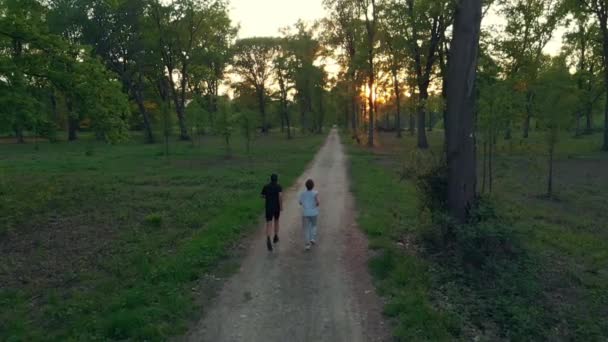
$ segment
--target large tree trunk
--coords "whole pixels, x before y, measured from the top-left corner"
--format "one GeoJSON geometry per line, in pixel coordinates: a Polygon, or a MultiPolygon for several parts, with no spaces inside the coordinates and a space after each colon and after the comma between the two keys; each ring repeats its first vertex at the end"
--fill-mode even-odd
{"type": "Polygon", "coordinates": [[[420,87],[420,100],[417,106],[417,133],[418,141],[417,146],[421,149],[428,149],[428,143],[426,135],[426,102],[428,99],[428,90],[424,87],[420,87]]]}
{"type": "Polygon", "coordinates": [[[473,204],[476,194],[476,168],[474,120],[475,112],[475,84],[479,44],[480,28],[482,13],[482,0],[462,0],[456,9],[455,18],[448,70],[447,115],[446,129],[447,145],[448,184],[447,191],[447,203],[450,214],[458,223],[465,223],[468,216],[468,210],[473,204]]]}

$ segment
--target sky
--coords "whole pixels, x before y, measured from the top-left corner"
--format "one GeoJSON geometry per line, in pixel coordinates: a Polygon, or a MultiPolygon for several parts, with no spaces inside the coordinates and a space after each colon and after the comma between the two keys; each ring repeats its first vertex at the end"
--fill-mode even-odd
{"type": "MultiPolygon", "coordinates": [[[[240,25],[239,38],[243,38],[255,36],[275,36],[279,34],[279,29],[295,24],[298,19],[302,19],[306,21],[311,21],[325,17],[327,13],[322,3],[322,0],[231,0],[230,7],[230,14],[233,21],[240,25]]],[[[554,38],[548,45],[546,49],[547,53],[554,54],[558,53],[561,46],[559,37],[562,31],[558,30],[554,38]]],[[[487,25],[504,23],[504,19],[494,15],[488,15],[484,21],[484,26],[487,25]]]]}
{"type": "Polygon", "coordinates": [[[243,38],[255,36],[275,36],[279,34],[279,29],[295,24],[299,18],[307,21],[311,21],[325,17],[326,12],[322,4],[322,0],[231,0],[230,7],[230,14],[233,21],[240,25],[239,38],[243,38]]]}

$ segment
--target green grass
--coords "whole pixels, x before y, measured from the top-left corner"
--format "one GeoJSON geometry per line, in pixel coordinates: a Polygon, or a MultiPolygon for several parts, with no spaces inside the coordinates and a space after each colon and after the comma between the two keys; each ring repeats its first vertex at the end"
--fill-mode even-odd
{"type": "Polygon", "coordinates": [[[358,223],[370,239],[371,248],[377,250],[378,255],[371,260],[370,268],[377,281],[377,286],[380,293],[387,301],[384,313],[395,320],[394,334],[400,341],[432,341],[449,340],[459,329],[458,319],[456,315],[436,307],[432,301],[431,265],[426,261],[418,257],[410,244],[417,228],[417,200],[415,188],[409,182],[399,182],[397,172],[386,169],[380,162],[383,158],[350,145],[349,150],[351,166],[350,170],[354,192],[359,212],[358,223]]]}
{"type": "MultiPolygon", "coordinates": [[[[552,200],[542,196],[546,190],[546,149],[543,135],[536,132],[530,138],[499,142],[496,164],[496,181],[493,195],[484,194],[499,215],[473,231],[459,232],[457,244],[470,243],[500,236],[507,240],[508,253],[490,255],[482,267],[471,267],[458,251],[432,251],[424,242],[429,223],[428,214],[419,213],[419,195],[410,179],[401,180],[405,170],[420,167],[411,155],[415,148],[415,139],[407,137],[400,141],[387,135],[380,135],[381,147],[372,151],[350,146],[354,190],[361,215],[359,221],[379,255],[370,263],[380,291],[387,298],[386,314],[395,318],[397,340],[421,340],[472,339],[491,340],[504,339],[516,341],[541,340],[569,340],[602,341],[608,338],[608,232],[605,228],[608,220],[608,177],[608,154],[599,152],[602,137],[598,134],[579,138],[563,137],[558,146],[555,168],[555,196],[552,200]]],[[[442,131],[429,134],[433,153],[440,154],[442,143],[442,131]]]]}
{"type": "Polygon", "coordinates": [[[271,173],[276,172],[285,186],[290,185],[310,161],[323,140],[322,136],[302,137],[289,141],[277,135],[256,138],[250,158],[245,154],[243,140],[234,138],[231,158],[225,158],[225,148],[220,138],[206,137],[196,144],[171,142],[169,158],[163,156],[164,146],[133,143],[111,146],[90,141],[73,143],[41,144],[37,152],[32,145],[0,144],[0,308],[0,341],[66,340],[162,340],[185,331],[189,320],[201,311],[192,289],[203,274],[213,272],[218,262],[230,255],[231,247],[257,224],[263,204],[259,198],[259,191],[271,173]]]}

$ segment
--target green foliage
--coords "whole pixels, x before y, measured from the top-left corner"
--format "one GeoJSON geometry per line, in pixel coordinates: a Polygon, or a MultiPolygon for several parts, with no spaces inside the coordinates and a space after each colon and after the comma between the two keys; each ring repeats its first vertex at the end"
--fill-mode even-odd
{"type": "Polygon", "coordinates": [[[221,135],[224,139],[226,146],[226,152],[229,157],[231,154],[231,137],[235,130],[239,117],[233,112],[230,101],[226,98],[222,98],[219,104],[218,109],[218,115],[214,123],[215,125],[214,130],[216,134],[221,135]]]}
{"type": "Polygon", "coordinates": [[[538,95],[535,108],[538,116],[543,127],[548,133],[549,144],[556,144],[559,132],[572,126],[574,115],[578,106],[579,93],[575,82],[562,58],[557,57],[548,68],[541,73],[540,78],[536,85],[536,91],[538,95]]]}
{"type": "Polygon", "coordinates": [[[126,128],[124,117],[127,110],[127,98],[122,92],[121,86],[114,80],[116,76],[108,72],[98,60],[87,55],[88,48],[52,32],[49,27],[53,22],[44,20],[50,9],[35,1],[18,2],[5,0],[0,6],[6,10],[0,20],[0,28],[2,32],[0,59],[4,62],[0,70],[1,88],[7,88],[8,92],[2,92],[0,99],[4,119],[0,124],[5,129],[10,126],[19,136],[26,128],[37,133],[41,131],[51,132],[53,127],[50,122],[58,119],[51,110],[47,95],[56,91],[66,100],[68,111],[65,116],[79,121],[87,119],[99,138],[111,142],[123,140],[126,136],[126,128]]]}
{"type": "Polygon", "coordinates": [[[206,126],[211,124],[212,121],[209,113],[201,103],[203,101],[201,98],[197,98],[188,105],[186,109],[186,115],[187,121],[191,127],[191,134],[204,135],[206,126]]]}

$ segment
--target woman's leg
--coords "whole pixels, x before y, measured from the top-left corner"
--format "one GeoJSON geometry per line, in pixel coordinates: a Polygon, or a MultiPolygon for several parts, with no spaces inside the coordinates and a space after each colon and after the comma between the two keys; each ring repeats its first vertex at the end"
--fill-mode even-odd
{"type": "Polygon", "coordinates": [[[317,228],[318,216],[312,216],[314,217],[310,217],[310,240],[312,243],[316,243],[317,239],[317,228]]]}

